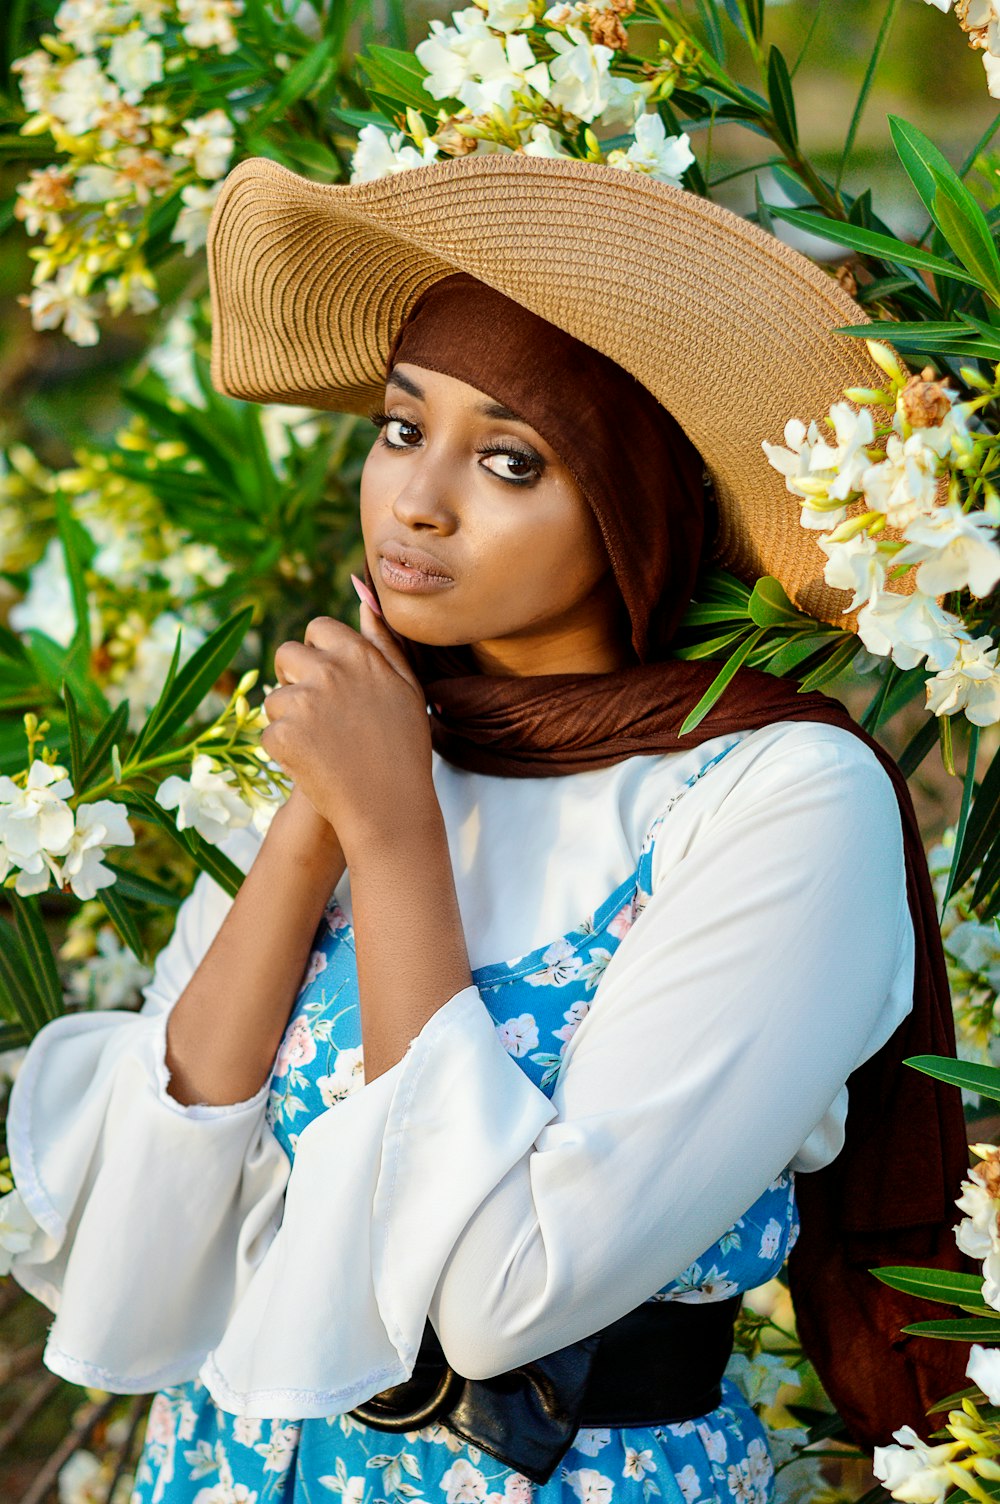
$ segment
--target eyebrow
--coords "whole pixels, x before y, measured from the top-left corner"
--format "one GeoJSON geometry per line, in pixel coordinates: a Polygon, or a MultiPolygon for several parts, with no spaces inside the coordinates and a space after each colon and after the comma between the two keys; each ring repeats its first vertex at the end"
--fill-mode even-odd
{"type": "MultiPolygon", "coordinates": [[[[481,415],[495,419],[513,421],[527,424],[527,420],[503,404],[491,400],[477,405],[476,409],[481,415]]],[[[425,394],[418,384],[397,370],[393,370],[387,380],[387,385],[395,385],[408,394],[418,400],[424,400],[425,394]]]]}

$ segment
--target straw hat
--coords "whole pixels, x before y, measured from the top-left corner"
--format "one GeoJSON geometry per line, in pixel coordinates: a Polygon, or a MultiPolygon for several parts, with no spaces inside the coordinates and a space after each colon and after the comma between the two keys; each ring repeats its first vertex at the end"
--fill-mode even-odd
{"type": "Polygon", "coordinates": [[[383,400],[385,363],[391,340],[419,293],[456,269],[470,273],[613,359],[637,378],[672,413],[699,449],[713,477],[721,514],[715,560],[750,584],[763,574],[776,575],[796,605],[824,621],[854,626],[842,613],[850,595],[823,582],[825,556],[799,520],[799,505],[761,450],[761,440],[781,443],[786,420],[821,418],[846,387],[881,385],[883,379],[861,340],[833,334],[835,326],[866,321],[866,315],[827,272],[745,219],[709,201],[638,174],[579,161],[497,153],[468,155],[359,184],[315,184],[264,158],[245,160],[226,178],[207,238],[213,317],[212,377],[217,389],[240,398],[366,413],[383,400]]]}

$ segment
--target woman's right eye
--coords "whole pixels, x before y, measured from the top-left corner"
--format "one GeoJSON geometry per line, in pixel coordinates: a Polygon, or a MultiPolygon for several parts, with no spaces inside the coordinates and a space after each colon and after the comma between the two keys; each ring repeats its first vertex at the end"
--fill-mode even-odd
{"type": "Polygon", "coordinates": [[[384,441],[392,448],[414,447],[414,438],[419,439],[419,430],[417,426],[409,421],[397,418],[388,418],[382,430],[384,441]]]}

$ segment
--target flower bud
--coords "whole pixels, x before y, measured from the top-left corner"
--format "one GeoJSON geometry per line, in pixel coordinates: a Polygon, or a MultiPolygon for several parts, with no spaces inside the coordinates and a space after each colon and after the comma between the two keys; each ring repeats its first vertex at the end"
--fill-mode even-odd
{"type": "Polygon", "coordinates": [[[237,686],[236,691],[236,696],[245,696],[255,685],[259,676],[257,669],[251,669],[244,673],[240,679],[237,686]]]}
{"type": "Polygon", "coordinates": [[[873,360],[896,385],[903,386],[907,380],[907,374],[890,348],[882,342],[874,340],[865,340],[866,346],[873,360]]]}

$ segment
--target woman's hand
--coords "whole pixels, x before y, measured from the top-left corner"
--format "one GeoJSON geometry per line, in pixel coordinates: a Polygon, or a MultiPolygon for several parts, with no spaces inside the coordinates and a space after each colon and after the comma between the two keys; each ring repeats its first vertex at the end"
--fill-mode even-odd
{"type": "Polygon", "coordinates": [[[265,750],[294,781],[295,786],[334,829],[346,856],[366,843],[388,841],[429,801],[436,801],[431,776],[430,727],[423,690],[386,625],[366,604],[361,604],[361,633],[332,618],[320,617],[310,622],[303,642],[282,643],[274,658],[279,685],[264,700],[269,723],[261,738],[265,750]]]}

